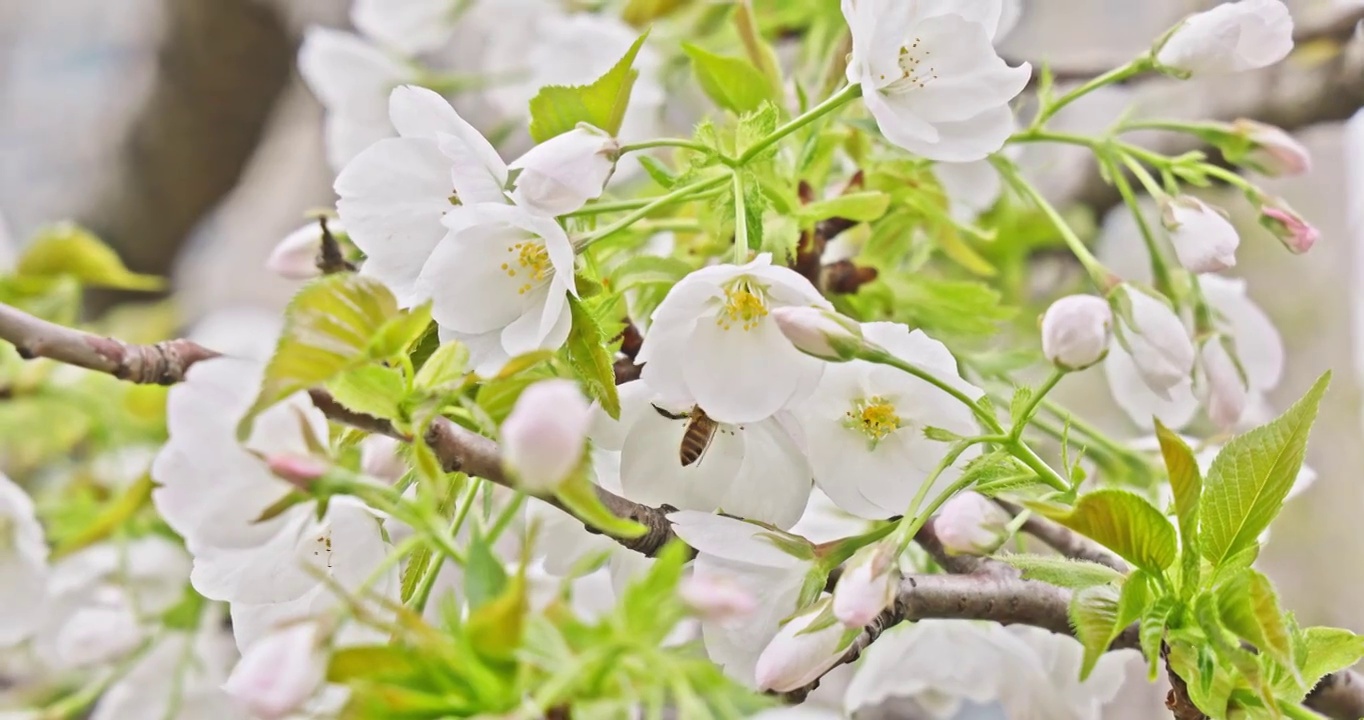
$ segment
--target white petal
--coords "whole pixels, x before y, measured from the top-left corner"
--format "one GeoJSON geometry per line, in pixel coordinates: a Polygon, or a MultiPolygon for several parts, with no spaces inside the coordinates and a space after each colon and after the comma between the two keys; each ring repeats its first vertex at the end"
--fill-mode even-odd
{"type": "Polygon", "coordinates": [[[1213,275],[1202,275],[1200,285],[1208,302],[1220,317],[1233,339],[1237,355],[1247,375],[1251,389],[1267,392],[1277,387],[1284,373],[1285,351],[1282,338],[1269,317],[1247,294],[1245,282],[1213,275]]]}
{"type": "Polygon", "coordinates": [[[735,480],[717,504],[718,508],[728,513],[769,523],[781,529],[788,529],[801,518],[809,499],[812,474],[803,450],[775,419],[745,425],[739,430],[744,440],[744,460],[735,480]]]}
{"type": "Polygon", "coordinates": [[[1185,380],[1170,389],[1168,399],[1160,397],[1147,386],[1131,356],[1117,343],[1112,343],[1103,365],[1110,391],[1121,409],[1142,429],[1154,428],[1152,417],[1157,418],[1166,426],[1177,430],[1189,425],[1197,411],[1198,403],[1193,393],[1191,380],[1185,380]]]}
{"type": "Polygon", "coordinates": [[[682,539],[699,552],[715,558],[757,566],[782,569],[787,569],[804,565],[802,561],[781,550],[766,537],[767,530],[759,526],[732,518],[701,512],[684,510],[668,514],[674,530],[682,539]]]}
{"type": "Polygon", "coordinates": [[[796,350],[785,338],[772,318],[763,318],[749,331],[734,325],[728,329],[712,323],[700,323],[692,335],[693,353],[681,368],[687,385],[698,402],[711,417],[723,422],[740,423],[761,420],[799,400],[796,393],[823,372],[823,363],[796,350]]]}
{"type": "Polygon", "coordinates": [[[389,0],[356,0],[351,9],[350,16],[355,27],[368,36],[376,39],[391,48],[410,54],[417,54],[437,49],[448,41],[454,27],[454,5],[448,0],[406,0],[400,3],[389,0]]]}
{"type": "Polygon", "coordinates": [[[385,101],[390,90],[412,74],[412,70],[354,34],[315,26],[308,29],[299,52],[299,70],[305,81],[329,111],[360,120],[384,120],[385,101]]]}

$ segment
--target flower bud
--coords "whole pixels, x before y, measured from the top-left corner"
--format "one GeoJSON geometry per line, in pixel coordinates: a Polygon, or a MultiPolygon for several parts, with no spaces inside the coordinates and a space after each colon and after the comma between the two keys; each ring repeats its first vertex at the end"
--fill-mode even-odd
{"type": "Polygon", "coordinates": [[[1220,337],[1213,337],[1204,342],[1200,351],[1200,362],[1205,382],[1203,389],[1203,403],[1209,418],[1219,429],[1230,430],[1234,428],[1244,413],[1248,400],[1248,389],[1242,373],[1220,337]]]}
{"type": "MultiPolygon", "coordinates": [[[[306,280],[317,277],[322,273],[316,264],[321,250],[323,236],[319,222],[312,221],[285,236],[275,247],[266,261],[267,270],[286,279],[297,280],[306,280]]],[[[334,220],[328,226],[335,231],[339,225],[334,220]]]]}
{"type": "Polygon", "coordinates": [[[837,663],[849,644],[844,639],[847,629],[837,622],[820,623],[826,626],[810,632],[802,632],[814,625],[816,620],[833,620],[827,617],[828,601],[824,600],[788,621],[760,654],[755,667],[755,681],[759,690],[785,692],[807,685],[820,677],[837,663]]]}
{"type": "Polygon", "coordinates": [[[255,717],[265,720],[278,720],[292,715],[312,697],[324,683],[327,663],[321,647],[318,625],[313,622],[303,622],[282,627],[263,637],[247,648],[223,687],[224,691],[239,702],[255,717]]]}
{"type": "Polygon", "coordinates": [[[1060,368],[1071,371],[1083,369],[1099,361],[1106,355],[1112,334],[1112,312],[1107,302],[1098,297],[1089,295],[1071,295],[1058,300],[1051,305],[1043,316],[1041,325],[1043,351],[1046,358],[1060,368]]]}
{"type": "Polygon", "coordinates": [[[1195,349],[1186,329],[1179,317],[1163,302],[1155,297],[1130,285],[1121,285],[1115,292],[1114,298],[1118,303],[1118,337],[1128,351],[1144,383],[1158,396],[1168,400],[1170,391],[1189,377],[1194,365],[1195,349]]]}
{"type": "Polygon", "coordinates": [[[758,607],[756,598],[739,584],[723,576],[694,574],[680,582],[678,591],[681,598],[686,604],[704,618],[718,621],[741,618],[750,614],[758,607]]]}
{"type": "Polygon", "coordinates": [[[1227,3],[1187,17],[1156,51],[1156,62],[1164,68],[1182,74],[1210,75],[1232,73],[1268,66],[1284,58],[1292,49],[1293,22],[1288,10],[1280,0],[1243,0],[1239,2],[1227,3]]]}
{"type": "Polygon", "coordinates": [[[779,328],[789,341],[799,350],[809,355],[832,362],[851,361],[864,344],[861,328],[857,323],[836,313],[812,307],[794,306],[785,306],[773,309],[771,313],[779,328]]]}
{"type": "Polygon", "coordinates": [[[1223,151],[1230,162],[1250,168],[1264,175],[1273,177],[1302,175],[1311,169],[1311,157],[1306,148],[1288,133],[1278,127],[1246,119],[1237,119],[1232,126],[1238,136],[1244,139],[1245,150],[1240,153],[1228,153],[1225,147],[1223,151]]]}
{"type": "Polygon", "coordinates": [[[600,196],[615,167],[619,152],[619,143],[615,138],[592,126],[580,123],[576,128],[541,143],[510,164],[509,169],[521,171],[515,182],[513,197],[517,204],[544,214],[557,216],[579,209],[589,200],[600,196]]]}
{"type": "Polygon", "coordinates": [[[1219,211],[1191,196],[1179,196],[1166,201],[1162,209],[1163,224],[1169,232],[1179,261],[1189,272],[1198,273],[1219,272],[1234,266],[1236,262],[1235,253],[1239,243],[1239,237],[1234,227],[1219,211]]]}
{"type": "Polygon", "coordinates": [[[833,599],[833,611],[836,618],[848,628],[860,628],[869,624],[894,601],[899,570],[895,567],[895,548],[893,544],[879,543],[859,550],[849,561],[837,583],[833,599]]]}
{"type": "Polygon", "coordinates": [[[1280,198],[1261,197],[1260,202],[1260,224],[1271,232],[1292,252],[1296,254],[1305,253],[1313,247],[1319,236],[1319,231],[1299,215],[1280,198]]]}
{"type": "Polygon", "coordinates": [[[313,482],[325,475],[330,467],[326,462],[317,458],[288,454],[277,454],[266,457],[267,466],[273,474],[306,491],[313,482]]]}
{"type": "Polygon", "coordinates": [[[995,551],[1004,543],[1008,534],[1007,527],[1013,517],[998,505],[976,492],[964,491],[954,496],[943,505],[935,518],[933,526],[941,543],[949,555],[985,555],[995,551]]]}
{"type": "Polygon", "coordinates": [[[521,394],[501,430],[503,459],[504,465],[512,473],[521,489],[534,494],[552,492],[574,472],[581,462],[592,415],[589,404],[573,382],[568,380],[547,380],[530,386],[521,394]]]}

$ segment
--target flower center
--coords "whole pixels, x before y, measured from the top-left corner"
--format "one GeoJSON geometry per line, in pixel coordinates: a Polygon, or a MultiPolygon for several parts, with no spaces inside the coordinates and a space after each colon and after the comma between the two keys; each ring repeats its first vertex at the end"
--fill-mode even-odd
{"type": "MultiPolygon", "coordinates": [[[[901,77],[885,85],[882,89],[887,92],[904,92],[917,88],[922,89],[931,81],[938,78],[935,66],[925,62],[932,51],[920,48],[921,42],[920,38],[916,37],[909,44],[903,45],[900,49],[897,63],[902,73],[901,77]]],[[[882,75],[880,79],[885,82],[886,76],[882,75]]]]}
{"type": "Polygon", "coordinates": [[[717,324],[726,331],[737,324],[746,332],[756,327],[761,319],[767,316],[768,312],[763,288],[755,284],[748,278],[741,278],[725,288],[725,303],[716,319],[717,324]]]}
{"type": "Polygon", "coordinates": [[[877,443],[903,426],[903,422],[897,413],[895,405],[880,395],[854,401],[851,409],[845,413],[845,426],[861,433],[867,437],[873,449],[877,443]]]}
{"type": "Polygon", "coordinates": [[[547,250],[543,244],[530,241],[524,241],[507,248],[507,253],[514,253],[514,258],[501,264],[501,269],[505,271],[510,278],[522,277],[524,282],[518,289],[518,294],[525,294],[548,277],[553,270],[547,250]]]}

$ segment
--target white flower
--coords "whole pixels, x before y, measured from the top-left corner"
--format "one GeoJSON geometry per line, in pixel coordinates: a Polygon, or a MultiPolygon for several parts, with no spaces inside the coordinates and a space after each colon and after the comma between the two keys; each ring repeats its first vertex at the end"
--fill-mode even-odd
{"type": "Polygon", "coordinates": [[[1235,427],[1247,406],[1248,390],[1237,364],[1229,354],[1220,337],[1215,336],[1204,341],[1200,351],[1200,365],[1205,382],[1202,388],[1202,399],[1209,418],[1219,429],[1229,430],[1235,427]]]}
{"type": "Polygon", "coordinates": [[[773,309],[772,314],[782,332],[796,348],[809,355],[828,361],[845,361],[851,359],[858,349],[862,347],[861,329],[856,323],[836,313],[811,307],[790,306],[773,309]]]}
{"type": "Polygon", "coordinates": [[[1237,119],[1232,125],[1233,130],[1251,145],[1244,154],[1233,160],[1269,177],[1289,177],[1301,175],[1311,170],[1311,155],[1305,146],[1288,133],[1278,127],[1246,119],[1237,119]]]}
{"type": "Polygon", "coordinates": [[[1281,61],[1293,48],[1293,22],[1288,9],[1280,0],[1243,0],[1224,4],[1186,18],[1158,51],[1156,59],[1160,65],[1196,75],[1225,74],[1264,67],[1281,61]]]}
{"type": "Polygon", "coordinates": [[[518,486],[532,494],[551,492],[568,479],[581,462],[591,420],[591,407],[574,382],[567,380],[549,380],[533,384],[522,393],[501,428],[503,462],[517,479],[518,486]]]}
{"type": "Polygon", "coordinates": [[[366,475],[390,483],[396,483],[407,471],[408,467],[400,451],[402,443],[392,437],[381,435],[370,435],[360,442],[360,469],[366,475]]]}
{"type": "Polygon", "coordinates": [[[1011,515],[997,504],[974,491],[964,491],[955,495],[942,506],[934,520],[934,528],[945,550],[950,554],[983,555],[993,552],[1007,539],[1007,526],[1012,519],[1011,515]]]}
{"type": "Polygon", "coordinates": [[[758,526],[731,518],[692,511],[680,511],[669,515],[677,535],[699,552],[693,564],[693,575],[705,581],[714,578],[733,583],[758,599],[760,604],[754,612],[740,618],[702,619],[702,635],[709,658],[720,665],[728,675],[749,686],[755,686],[755,668],[759,655],[777,633],[781,622],[795,610],[803,586],[812,568],[812,560],[795,557],[778,547],[772,540],[775,534],[758,526]]]}
{"type": "Polygon", "coordinates": [[[885,137],[895,144],[929,159],[958,162],[979,160],[998,150],[1015,127],[1009,102],[1024,89],[1032,73],[1027,63],[1011,69],[992,47],[1003,10],[1003,0],[957,3],[908,2],[901,0],[842,0],[842,10],[852,33],[853,47],[846,74],[850,83],[861,83],[863,99],[885,137]]]}
{"type": "Polygon", "coordinates": [[[1235,253],[1239,245],[1240,238],[1233,226],[1218,210],[1191,196],[1178,196],[1165,202],[1162,209],[1163,224],[1170,233],[1171,240],[1181,265],[1191,272],[1198,273],[1218,272],[1236,266],[1235,253]]]}
{"type": "Polygon", "coordinates": [[[386,111],[386,99],[392,89],[415,78],[414,69],[395,59],[356,35],[326,28],[312,27],[307,30],[299,54],[299,70],[304,80],[327,109],[325,131],[328,159],[334,170],[338,170],[371,144],[392,134],[386,111]]]}
{"type": "Polygon", "coordinates": [[[54,649],[63,667],[93,666],[112,661],[132,650],[142,641],[145,635],[127,594],[112,586],[99,587],[89,598],[90,602],[76,611],[62,623],[54,639],[54,649]]]}
{"type": "Polygon", "coordinates": [[[1107,302],[1100,298],[1088,295],[1071,295],[1055,301],[1046,311],[1041,322],[1042,345],[1044,356],[1056,366],[1069,370],[1078,370],[1088,367],[1102,359],[1108,351],[1112,335],[1112,312],[1107,302]]]}
{"type": "MultiPolygon", "coordinates": [[[[316,265],[322,242],[322,231],[318,222],[312,221],[285,236],[273,249],[265,264],[268,271],[287,279],[306,280],[319,276],[322,272],[316,265]]],[[[332,231],[339,231],[339,224],[329,226],[332,231]]]]}
{"type": "Polygon", "coordinates": [[[262,456],[278,455],[311,456],[311,448],[326,445],[328,432],[325,418],[302,392],[260,413],[245,444],[238,444],[235,427],[256,394],[264,368],[259,362],[220,357],[195,364],[185,381],[171,389],[167,408],[170,439],[156,459],[151,474],[159,484],[152,498],[163,519],[185,539],[186,546],[195,559],[191,579],[196,590],[211,599],[252,604],[294,601],[319,587],[318,571],[345,587],[357,587],[388,552],[377,519],[366,506],[348,498],[332,498],[320,519],[314,502],[299,503],[264,521],[261,516],[291,492],[292,486],[274,474],[262,456]]]}
{"type": "Polygon", "coordinates": [[[853,636],[841,624],[835,623],[821,629],[806,632],[829,606],[826,600],[813,606],[784,624],[758,658],[755,669],[755,681],[758,689],[782,692],[802,687],[816,680],[825,672],[838,663],[853,636]]]}
{"type": "Polygon", "coordinates": [[[1180,318],[1163,301],[1129,285],[1125,285],[1115,291],[1120,310],[1119,315],[1118,336],[1120,343],[1135,363],[1142,380],[1151,391],[1164,399],[1169,399],[1169,391],[1187,381],[1194,364],[1194,347],[1180,318]]]}
{"type": "MultiPolygon", "coordinates": [[[[893,367],[857,360],[828,366],[814,394],[794,411],[802,424],[816,484],[843,510],[864,518],[883,518],[903,513],[919,487],[948,452],[950,444],[925,437],[926,428],[944,429],[967,437],[978,433],[978,428],[972,411],[945,391],[893,367]]],[[[867,323],[862,326],[864,337],[902,360],[922,368],[974,400],[984,393],[959,377],[956,362],[946,347],[917,330],[893,323],[867,323]]],[[[944,485],[959,475],[960,470],[952,466],[937,478],[944,485]]]]}
{"type": "Polygon", "coordinates": [[[512,198],[519,204],[538,209],[550,215],[561,215],[581,208],[587,201],[599,197],[614,170],[620,147],[616,139],[596,128],[586,124],[581,125],[538,145],[510,164],[510,170],[520,170],[512,198]]]}
{"type": "Polygon", "coordinates": [[[798,432],[795,421],[785,412],[759,421],[739,424],[715,422],[706,442],[707,419],[692,420],[693,401],[674,402],[655,392],[644,381],[634,381],[618,386],[622,408],[620,422],[613,422],[601,412],[591,436],[600,448],[620,451],[621,484],[624,495],[638,502],[706,512],[717,510],[788,529],[803,513],[811,490],[811,472],[800,443],[792,432],[798,432]],[[700,456],[684,466],[682,452],[684,443],[700,456]],[[701,429],[691,427],[694,422],[703,423],[701,429]]]}
{"type": "Polygon", "coordinates": [[[869,624],[894,601],[899,574],[895,559],[895,547],[891,544],[879,543],[860,550],[850,559],[837,583],[833,596],[833,612],[835,617],[848,628],[860,628],[869,624]]]}
{"type": "Polygon", "coordinates": [[[756,597],[734,581],[720,576],[699,576],[693,575],[684,579],[679,585],[678,592],[684,602],[703,617],[713,620],[740,619],[756,610],[758,605],[756,597]]]}
{"type": "Polygon", "coordinates": [[[729,423],[744,423],[764,419],[807,396],[819,379],[824,363],[793,348],[770,315],[773,308],[785,306],[812,306],[831,310],[831,306],[805,278],[788,268],[771,265],[771,255],[764,253],[745,265],[714,265],[691,273],[674,286],[652,316],[652,325],[635,360],[645,364],[642,380],[668,398],[693,399],[714,419],[729,423]]]}
{"type": "Polygon", "coordinates": [[[266,720],[280,720],[291,715],[316,693],[324,683],[326,672],[326,659],[316,623],[303,622],[284,627],[257,641],[247,649],[223,686],[223,690],[248,709],[257,717],[266,720]]]}
{"type": "Polygon", "coordinates": [[[45,588],[48,575],[48,551],[42,527],[36,516],[34,504],[24,490],[4,475],[0,473],[0,578],[4,578],[0,585],[0,647],[17,644],[35,631],[47,601],[45,588]]]}
{"type": "Polygon", "coordinates": [[[448,41],[454,29],[454,23],[460,3],[455,0],[355,0],[350,13],[351,20],[355,27],[366,35],[379,41],[387,47],[408,54],[416,54],[436,50],[448,41]]]}
{"type": "Polygon", "coordinates": [[[932,718],[943,720],[957,716],[967,701],[978,705],[998,701],[1005,717],[1056,720],[1100,720],[1102,706],[1116,694],[1123,678],[1123,665],[1133,654],[1132,650],[1106,653],[1085,683],[1078,680],[1083,648],[1072,638],[1036,628],[1020,626],[1005,628],[999,624],[956,620],[926,620],[892,627],[868,648],[845,697],[845,711],[851,713],[880,704],[891,698],[911,698],[932,718]]]}
{"type": "Polygon", "coordinates": [[[960,163],[950,162],[934,163],[932,171],[947,198],[952,217],[962,223],[973,223],[980,214],[992,207],[1000,197],[1002,190],[1002,181],[997,171],[987,160],[960,163]]]}
{"type": "Polygon", "coordinates": [[[246,720],[248,716],[220,689],[235,655],[230,638],[221,629],[216,613],[208,612],[196,633],[168,632],[123,675],[105,690],[94,709],[90,720],[246,720]]]}

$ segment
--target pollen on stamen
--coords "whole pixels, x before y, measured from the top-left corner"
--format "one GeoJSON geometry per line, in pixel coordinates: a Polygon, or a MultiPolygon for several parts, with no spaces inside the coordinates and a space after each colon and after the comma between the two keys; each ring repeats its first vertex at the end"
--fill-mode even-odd
{"type": "Polygon", "coordinates": [[[879,395],[853,401],[852,408],[845,412],[844,425],[864,435],[873,447],[882,440],[902,427],[903,423],[893,403],[879,395]]]}
{"type": "Polygon", "coordinates": [[[726,331],[737,325],[746,331],[756,328],[761,320],[768,315],[764,290],[753,283],[747,278],[743,278],[725,288],[725,304],[716,318],[716,324],[726,331]]]}

